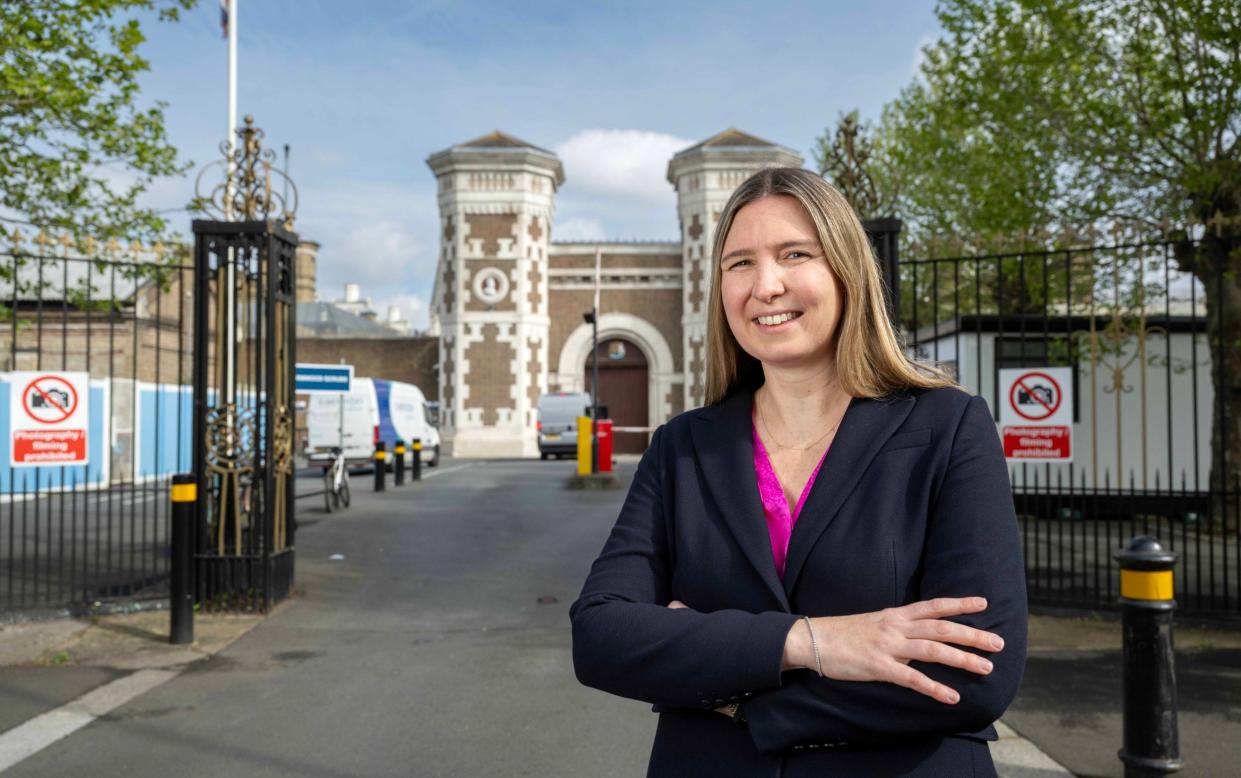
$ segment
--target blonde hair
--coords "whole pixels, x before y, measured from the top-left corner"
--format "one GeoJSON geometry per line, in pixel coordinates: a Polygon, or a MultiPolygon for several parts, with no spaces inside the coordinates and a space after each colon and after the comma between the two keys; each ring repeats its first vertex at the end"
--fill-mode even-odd
{"type": "Polygon", "coordinates": [[[909,358],[888,317],[882,280],[869,241],[853,208],[837,190],[819,176],[798,168],[767,168],[752,175],[732,194],[719,218],[712,253],[713,268],[708,311],[706,404],[718,404],[739,390],[753,391],[764,383],[761,363],[742,349],[728,325],[722,302],[720,261],[725,241],[737,212],[746,205],[769,195],[786,195],[798,200],[813,222],[828,265],[843,290],[840,319],[835,335],[837,376],[841,386],[850,397],[880,398],[905,389],[954,387],[956,383],[940,370],[909,358]]]}

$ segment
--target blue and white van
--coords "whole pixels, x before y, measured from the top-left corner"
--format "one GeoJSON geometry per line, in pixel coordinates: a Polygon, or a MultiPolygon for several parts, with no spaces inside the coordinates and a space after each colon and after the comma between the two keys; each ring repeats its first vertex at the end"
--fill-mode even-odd
{"type": "Polygon", "coordinates": [[[400,439],[408,447],[416,437],[422,442],[421,461],[433,467],[439,464],[440,439],[429,404],[419,388],[408,383],[355,376],[349,393],[344,395],[312,394],[307,407],[308,453],[311,464],[325,464],[330,459],[332,447],[341,447],[349,466],[369,465],[372,461],[376,444],[383,441],[390,466],[395,442],[400,439]]]}

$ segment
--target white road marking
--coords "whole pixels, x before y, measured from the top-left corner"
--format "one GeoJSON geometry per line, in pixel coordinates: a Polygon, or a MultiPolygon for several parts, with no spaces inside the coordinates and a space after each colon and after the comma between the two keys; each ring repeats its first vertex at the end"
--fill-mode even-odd
{"type": "Polygon", "coordinates": [[[0,772],[6,770],[140,695],[176,677],[180,671],[152,669],[145,669],[123,677],[99,687],[58,708],[35,717],[0,735],[0,772]]]}
{"type": "Polygon", "coordinates": [[[998,773],[1001,778],[1053,778],[1057,776],[1065,776],[1071,778],[1072,773],[1054,760],[1034,744],[1017,733],[1000,720],[994,724],[1000,739],[990,743],[990,751],[998,773]]]}
{"type": "Polygon", "coordinates": [[[429,472],[425,470],[423,471],[422,478],[424,480],[440,475],[476,466],[482,463],[469,463],[443,469],[437,468],[429,472]]]}

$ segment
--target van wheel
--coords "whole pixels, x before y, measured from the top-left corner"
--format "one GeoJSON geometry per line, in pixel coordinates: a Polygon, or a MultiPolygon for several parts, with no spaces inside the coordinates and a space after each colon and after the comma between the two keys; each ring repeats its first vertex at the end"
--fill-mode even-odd
{"type": "Polygon", "coordinates": [[[545,461],[549,459],[549,454],[546,452],[540,452],[540,460],[545,461]]]}
{"type": "Polygon", "coordinates": [[[433,449],[433,455],[431,459],[428,464],[431,467],[438,467],[440,458],[440,446],[437,444],[433,449]]]}

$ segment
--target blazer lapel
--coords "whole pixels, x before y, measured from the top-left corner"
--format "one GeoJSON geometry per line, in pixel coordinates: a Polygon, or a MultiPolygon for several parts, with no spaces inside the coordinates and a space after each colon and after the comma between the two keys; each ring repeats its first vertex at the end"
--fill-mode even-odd
{"type": "Polygon", "coordinates": [[[900,426],[913,409],[914,399],[905,393],[882,399],[854,398],[847,409],[820,471],[802,508],[791,536],[783,585],[786,593],[791,593],[814,544],[832,521],[883,445],[900,426]]]}
{"type": "Polygon", "coordinates": [[[762,580],[785,610],[789,607],[786,593],[776,572],[754,469],[751,413],[753,396],[747,392],[739,392],[720,405],[701,410],[696,417],[691,432],[704,480],[727,525],[762,580]]]}

